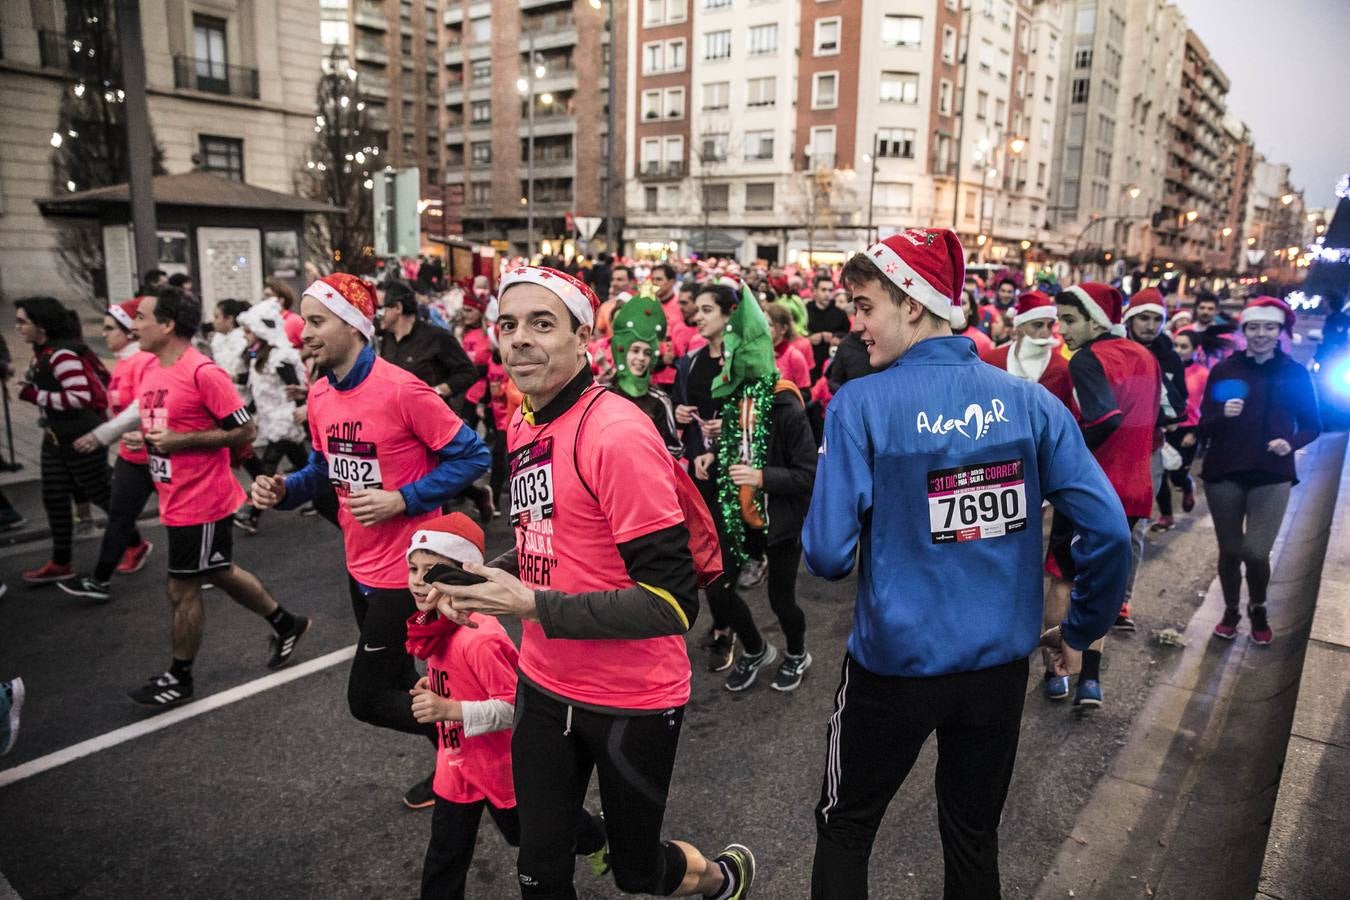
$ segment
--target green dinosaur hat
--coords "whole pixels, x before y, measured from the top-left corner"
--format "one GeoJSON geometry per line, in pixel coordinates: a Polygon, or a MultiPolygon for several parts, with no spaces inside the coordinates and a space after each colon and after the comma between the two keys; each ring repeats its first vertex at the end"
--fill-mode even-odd
{"type": "Polygon", "coordinates": [[[611,353],[616,369],[615,384],[624,394],[636,398],[647,394],[660,343],[666,336],[667,322],[660,303],[648,295],[640,293],[626,301],[614,314],[612,324],[611,353]],[[653,360],[646,373],[637,377],[628,369],[626,356],[629,348],[634,342],[644,342],[652,348],[653,360]]]}
{"type": "Polygon", "coordinates": [[[740,302],[729,318],[723,341],[724,361],[722,374],[714,381],[711,392],[712,398],[725,399],[735,395],[747,386],[771,376],[777,379],[777,370],[772,338],[768,323],[761,308],[750,289],[743,284],[740,287],[740,302]]]}

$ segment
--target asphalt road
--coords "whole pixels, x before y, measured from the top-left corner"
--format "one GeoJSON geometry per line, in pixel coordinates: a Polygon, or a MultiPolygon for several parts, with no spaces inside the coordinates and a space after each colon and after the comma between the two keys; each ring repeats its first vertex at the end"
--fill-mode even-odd
{"type": "MultiPolygon", "coordinates": [[[[429,748],[418,739],[361,725],[346,711],[344,662],[0,788],[0,870],[23,898],[118,897],[409,897],[415,894],[431,816],[402,808],[400,793],[433,765],[429,748]]],[[[732,839],[753,847],[761,869],[755,897],[806,897],[814,838],[813,810],[823,773],[824,733],[851,617],[852,584],[829,585],[803,574],[801,588],[815,665],[796,694],[779,695],[762,682],[741,696],[727,694],[694,649],[694,684],[667,816],[667,833],[714,852],[732,839]]],[[[1202,503],[1173,533],[1152,536],[1135,595],[1139,633],[1110,639],[1104,676],[1106,706],[1087,719],[1041,700],[1034,663],[1019,757],[1001,831],[1004,892],[1009,897],[1030,897],[1145,700],[1159,657],[1172,651],[1151,639],[1157,629],[1185,626],[1214,573],[1214,538],[1202,503]]],[[[167,665],[169,657],[161,548],[142,573],[118,580],[115,602],[101,607],[18,582],[18,572],[42,562],[44,549],[34,544],[0,554],[0,574],[11,587],[0,603],[0,679],[22,674],[30,691],[19,742],[0,772],[146,718],[123,694],[167,665]]],[[[297,652],[302,662],[351,645],[357,637],[346,596],[338,532],[322,520],[274,512],[256,537],[237,536],[236,561],[258,574],[288,608],[315,616],[316,626],[297,652]]],[[[932,739],[890,809],[871,862],[873,898],[939,897],[943,875],[931,779],[936,755],[932,739]]],[[[215,591],[208,592],[207,638],[195,669],[198,700],[265,676],[268,627],[215,591]]],[[[470,881],[470,897],[516,897],[513,853],[485,821],[470,881]]],[[[578,892],[585,899],[624,896],[578,868],[578,892]]],[[[489,552],[508,547],[510,536],[500,519],[489,532],[489,552]]],[[[772,621],[762,589],[751,597],[760,622],[772,621]]],[[[77,544],[77,562],[92,563],[94,543],[77,544]]],[[[163,530],[152,525],[148,534],[162,549],[163,530]]]]}

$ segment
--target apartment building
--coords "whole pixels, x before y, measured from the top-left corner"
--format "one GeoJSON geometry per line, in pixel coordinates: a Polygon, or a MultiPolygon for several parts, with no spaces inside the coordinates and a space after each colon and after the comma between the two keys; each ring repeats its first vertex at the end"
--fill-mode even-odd
{"type": "MultiPolygon", "coordinates": [[[[215,0],[210,5],[180,0],[140,0],[150,120],[168,172],[209,171],[275,191],[293,192],[295,174],[312,138],[316,83],[320,67],[318,5],[304,0],[215,0]]],[[[91,22],[56,0],[43,3],[0,3],[0,119],[6,123],[4,153],[0,155],[0,290],[9,297],[42,291],[70,301],[79,299],[58,256],[56,228],[40,215],[34,201],[53,194],[52,155],[63,92],[90,89],[72,78],[72,58],[88,29],[111,29],[111,21],[91,22]]]]}
{"type": "MultiPolygon", "coordinates": [[[[614,42],[607,28],[608,2],[615,2],[614,19],[621,24],[631,16],[627,0],[499,0],[474,2],[450,0],[443,11],[443,175],[453,198],[463,196],[461,227],[464,237],[489,242],[511,253],[525,253],[528,241],[528,209],[531,135],[533,139],[534,250],[558,253],[575,237],[574,217],[602,217],[606,214],[610,167],[606,155],[608,124],[608,69],[611,52],[618,64],[617,83],[625,84],[628,52],[627,29],[620,27],[614,42]]],[[[627,110],[621,95],[615,118],[623,123],[627,110]]],[[[603,225],[588,249],[602,248],[603,225]]],[[[622,172],[623,147],[616,141],[617,165],[622,172]]],[[[622,216],[622,196],[615,195],[616,218],[622,216]]]]}
{"type": "Polygon", "coordinates": [[[627,128],[634,163],[630,168],[628,245],[639,253],[704,253],[781,261],[837,261],[875,235],[914,225],[954,225],[974,251],[984,227],[987,252],[1023,254],[1020,244],[1043,233],[1054,105],[1030,90],[1045,59],[1056,59],[1058,0],[991,0],[964,11],[956,0],[687,0],[647,0],[629,15],[635,59],[641,54],[629,98],[642,112],[627,128]],[[1047,123],[1039,145],[1030,139],[1039,122],[1047,123]],[[972,162],[977,150],[986,164],[972,162]]]}
{"type": "Polygon", "coordinates": [[[1290,247],[1302,248],[1307,241],[1307,222],[1302,194],[1291,183],[1289,165],[1271,163],[1263,154],[1252,152],[1252,171],[1241,228],[1241,271],[1253,274],[1267,273],[1274,274],[1289,264],[1287,252],[1290,247]]]}

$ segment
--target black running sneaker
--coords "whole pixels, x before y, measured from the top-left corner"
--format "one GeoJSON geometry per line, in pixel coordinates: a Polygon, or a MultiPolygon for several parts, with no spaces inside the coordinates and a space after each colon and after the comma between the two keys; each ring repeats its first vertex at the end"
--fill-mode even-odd
{"type": "Polygon", "coordinates": [[[800,685],[803,679],[805,671],[811,666],[813,660],[809,652],[805,652],[800,656],[786,654],[774,677],[771,687],[775,690],[782,692],[790,692],[796,690],[800,685]]]}
{"type": "Polygon", "coordinates": [[[730,668],[734,660],[734,649],[735,641],[733,633],[715,634],[707,646],[708,652],[708,671],[713,672],[719,672],[730,668]]]}
{"type": "Polygon", "coordinates": [[[407,790],[403,796],[403,803],[410,809],[422,809],[434,806],[435,802],[435,796],[433,790],[434,772],[423,780],[415,784],[407,790]]]}
{"type": "Polygon", "coordinates": [[[735,668],[728,677],[724,685],[727,690],[737,692],[745,690],[752,686],[757,677],[759,671],[773,664],[778,659],[778,650],[766,642],[764,648],[760,654],[753,656],[743,653],[737,663],[735,668]]]}
{"type": "Polygon", "coordinates": [[[82,598],[91,599],[101,603],[107,603],[111,598],[110,583],[97,581],[92,575],[84,575],[68,581],[56,583],[59,589],[72,596],[82,598]]]}
{"type": "Polygon", "coordinates": [[[181,681],[168,672],[149,678],[145,685],[128,692],[128,697],[139,705],[162,709],[177,705],[192,699],[194,691],[192,680],[181,681]]]}
{"type": "Polygon", "coordinates": [[[284,635],[273,633],[269,640],[271,654],[266,667],[273,670],[279,669],[285,666],[291,661],[295,648],[310,626],[310,620],[304,616],[294,616],[294,627],[284,635]]]}
{"type": "Polygon", "coordinates": [[[725,900],[746,900],[751,894],[756,868],[754,855],[747,847],[734,843],[729,845],[717,856],[715,861],[726,866],[730,870],[735,883],[734,889],[729,893],[719,893],[718,897],[725,897],[725,900]]]}

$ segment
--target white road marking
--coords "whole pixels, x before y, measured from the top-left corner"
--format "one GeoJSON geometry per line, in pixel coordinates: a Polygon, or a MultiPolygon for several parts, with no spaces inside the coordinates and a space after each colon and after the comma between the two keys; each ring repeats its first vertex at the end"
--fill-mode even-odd
{"type": "Polygon", "coordinates": [[[354,644],[207,697],[189,702],[181,706],[65,748],[0,772],[0,788],[26,779],[106,749],[155,732],[203,714],[229,705],[350,660],[357,648],[354,644]]]}

